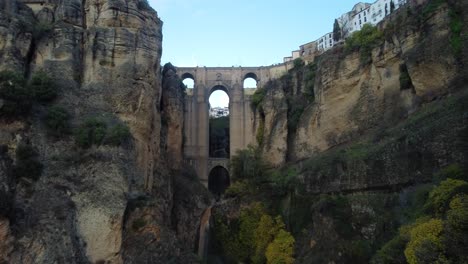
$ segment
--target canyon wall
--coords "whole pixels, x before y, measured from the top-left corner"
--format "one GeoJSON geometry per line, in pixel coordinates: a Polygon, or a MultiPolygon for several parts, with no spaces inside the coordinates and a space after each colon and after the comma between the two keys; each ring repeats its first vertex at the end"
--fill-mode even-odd
{"type": "Polygon", "coordinates": [[[430,12],[425,12],[421,6],[406,7],[393,14],[379,26],[383,39],[367,51],[354,51],[341,44],[323,54],[310,64],[304,65],[299,62],[281,78],[273,79],[265,86],[266,94],[261,104],[260,110],[256,108],[256,117],[253,121],[257,137],[262,139],[260,146],[271,165],[277,167],[289,162],[296,162],[313,157],[324,151],[353,142],[366,133],[391,127],[406,119],[423,105],[466,88],[466,56],[467,52],[466,39],[466,28],[457,37],[461,43],[461,47],[454,47],[451,39],[455,38],[451,28],[453,21],[452,12],[459,14],[457,18],[466,24],[467,17],[459,10],[466,10],[466,4],[459,1],[451,1],[442,4],[430,12]]]}
{"type": "MultiPolygon", "coordinates": [[[[172,201],[180,199],[175,192],[178,182],[194,176],[189,172],[172,170],[182,162],[182,136],[183,108],[178,102],[183,102],[178,79],[165,86],[167,96],[163,96],[161,61],[162,22],[145,0],[118,1],[102,0],[49,0],[42,3],[24,0],[3,2],[0,6],[0,71],[11,70],[29,79],[37,73],[46,73],[59,89],[57,98],[51,102],[34,104],[28,117],[2,118],[0,126],[1,159],[0,164],[1,189],[0,236],[1,260],[11,263],[86,263],[90,262],[135,263],[139,261],[162,261],[181,258],[185,264],[194,260],[195,244],[186,243],[196,239],[196,232],[180,237],[183,243],[179,243],[177,229],[197,230],[201,215],[209,202],[209,196],[200,188],[192,194],[201,196],[180,208],[172,201]],[[86,149],[75,144],[77,129],[97,122],[108,129],[106,137],[119,125],[129,128],[130,138],[117,146],[110,144],[94,144],[86,149]],[[42,173],[37,180],[13,177],[12,168],[18,165],[17,150],[22,143],[37,151],[37,159],[42,165],[42,173]],[[51,106],[58,106],[68,111],[72,131],[61,137],[50,136],[43,121],[51,106]],[[178,221],[184,221],[185,227],[178,226],[178,221]],[[170,158],[172,166],[168,166],[166,156],[170,158]],[[148,242],[155,248],[150,252],[148,242]],[[174,182],[174,177],[183,178],[174,182]]],[[[7,104],[0,98],[0,109],[7,104]]],[[[196,180],[190,186],[198,186],[196,180]]]]}

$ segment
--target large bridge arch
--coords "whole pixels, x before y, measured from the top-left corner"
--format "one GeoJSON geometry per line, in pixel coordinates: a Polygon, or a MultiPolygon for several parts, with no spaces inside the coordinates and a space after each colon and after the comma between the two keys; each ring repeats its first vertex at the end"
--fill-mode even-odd
{"type": "Polygon", "coordinates": [[[273,66],[269,67],[178,67],[177,71],[182,78],[192,77],[195,83],[194,88],[187,95],[185,100],[184,141],[184,154],[186,162],[194,166],[201,181],[208,187],[209,174],[212,167],[208,166],[210,161],[209,152],[209,97],[213,91],[222,87],[229,97],[229,116],[230,154],[231,158],[237,150],[247,148],[248,144],[256,144],[255,134],[254,113],[250,105],[252,95],[256,89],[244,89],[244,80],[247,78],[253,78],[257,83],[257,87],[262,87],[263,84],[271,78],[279,77],[279,73],[283,74],[284,72],[280,66],[273,66]]]}

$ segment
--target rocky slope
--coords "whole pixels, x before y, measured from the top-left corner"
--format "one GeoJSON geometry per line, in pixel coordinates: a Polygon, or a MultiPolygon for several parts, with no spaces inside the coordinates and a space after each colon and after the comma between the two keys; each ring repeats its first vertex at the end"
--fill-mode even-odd
{"type": "Polygon", "coordinates": [[[180,244],[176,230],[183,229],[196,230],[209,198],[199,189],[192,195],[206,198],[190,200],[197,206],[177,207],[173,197],[177,184],[172,177],[188,177],[189,173],[176,172],[166,165],[166,150],[171,159],[181,162],[181,138],[175,139],[182,131],[183,110],[178,102],[182,101],[177,80],[171,82],[163,88],[160,64],[162,33],[162,22],[144,0],[88,0],[46,1],[42,4],[19,0],[2,2],[0,6],[0,71],[13,70],[28,78],[41,71],[51,76],[59,91],[58,97],[49,104],[34,104],[30,115],[22,118],[2,118],[0,128],[1,158],[0,162],[1,198],[0,225],[1,249],[0,262],[17,263],[98,263],[131,263],[184,258],[183,264],[193,260],[194,244],[186,244],[191,240],[196,241],[196,233],[185,233],[180,244]],[[72,128],[77,128],[95,119],[110,128],[123,124],[129,128],[131,137],[119,146],[97,144],[87,148],[77,147],[73,134],[56,138],[49,135],[43,120],[50,106],[59,106],[68,110],[72,128]],[[14,178],[12,168],[19,165],[16,154],[19,144],[25,144],[35,150],[43,169],[39,179],[14,178]],[[168,112],[173,115],[162,123],[161,116],[168,112]],[[184,227],[179,227],[177,220],[184,221],[184,227]],[[148,252],[150,245],[154,250],[148,252]]]}

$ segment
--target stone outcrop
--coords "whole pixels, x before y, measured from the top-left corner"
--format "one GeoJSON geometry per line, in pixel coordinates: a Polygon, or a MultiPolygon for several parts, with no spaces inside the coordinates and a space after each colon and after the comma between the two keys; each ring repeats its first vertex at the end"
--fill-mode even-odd
{"type": "MultiPolygon", "coordinates": [[[[43,4],[25,0],[0,3],[0,70],[11,70],[24,74],[27,78],[40,71],[45,71],[59,88],[59,97],[48,105],[35,104],[29,117],[12,120],[0,120],[0,194],[1,199],[0,224],[0,248],[5,248],[0,258],[10,263],[86,263],[90,262],[139,263],[155,260],[154,254],[140,254],[150,243],[161,251],[160,260],[184,258],[184,254],[192,258],[195,245],[180,245],[178,238],[189,239],[181,235],[177,236],[177,226],[172,227],[172,221],[178,217],[182,219],[200,216],[208,203],[206,199],[197,203],[195,209],[188,208],[176,209],[173,217],[174,173],[167,164],[182,165],[183,104],[178,101],[183,100],[178,79],[173,79],[167,89],[162,103],[163,90],[160,64],[162,33],[162,23],[155,12],[145,0],[65,0],[47,0],[43,4]],[[85,149],[75,146],[73,134],[58,138],[49,136],[42,120],[50,105],[61,106],[70,112],[72,127],[76,128],[91,118],[103,120],[109,128],[117,124],[125,124],[130,130],[131,138],[119,146],[99,145],[85,149]],[[9,163],[15,162],[15,151],[19,143],[26,143],[36,150],[43,169],[40,180],[12,179],[15,188],[8,186],[9,163]],[[147,202],[134,208],[133,203],[144,198],[147,202]],[[162,112],[168,120],[161,120],[162,112]]],[[[200,219],[193,218],[186,229],[197,230],[200,219]]],[[[195,241],[197,234],[192,232],[189,241],[195,241]]]]}

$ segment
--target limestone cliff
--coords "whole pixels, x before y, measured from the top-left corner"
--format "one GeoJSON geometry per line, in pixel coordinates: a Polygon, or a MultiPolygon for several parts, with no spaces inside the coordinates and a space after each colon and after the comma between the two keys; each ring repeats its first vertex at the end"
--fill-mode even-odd
{"type": "Polygon", "coordinates": [[[280,80],[273,80],[266,86],[267,92],[262,104],[262,115],[257,112],[255,123],[264,125],[260,131],[257,124],[257,137],[259,133],[263,135],[262,148],[271,164],[277,166],[289,161],[298,161],[312,157],[323,151],[354,141],[366,133],[390,127],[407,118],[422,105],[465,88],[467,70],[465,66],[467,62],[466,28],[456,36],[461,43],[459,47],[453,47],[452,40],[455,34],[451,29],[454,9],[458,15],[457,19],[466,22],[467,18],[461,10],[466,10],[467,6],[463,1],[450,1],[439,6],[431,12],[423,12],[424,6],[406,7],[391,15],[379,28],[383,35],[381,42],[372,49],[367,58],[363,58],[365,51],[351,52],[343,45],[335,47],[306,66],[299,63],[280,80]],[[287,105],[287,110],[279,111],[278,105],[287,105]]]}
{"type": "MultiPolygon", "coordinates": [[[[61,1],[57,0],[37,1],[17,0],[0,3],[0,71],[13,70],[28,78],[39,72],[44,72],[52,78],[59,91],[56,99],[46,104],[34,104],[29,116],[0,120],[0,181],[0,236],[1,262],[18,263],[86,263],[91,262],[136,263],[137,259],[143,262],[184,258],[184,264],[193,260],[194,245],[182,247],[176,237],[177,226],[172,226],[174,219],[194,216],[189,222],[193,231],[198,228],[199,218],[209,200],[201,200],[194,211],[177,210],[173,214],[174,176],[181,173],[170,170],[166,158],[167,142],[162,142],[163,123],[169,128],[171,135],[168,140],[171,145],[178,140],[182,144],[181,132],[183,121],[183,108],[171,99],[161,102],[163,92],[160,62],[162,34],[162,23],[153,9],[143,0],[73,0],[61,1]],[[59,106],[69,111],[72,128],[76,129],[96,119],[104,127],[128,126],[131,137],[119,146],[97,144],[85,149],[76,145],[72,133],[57,138],[49,135],[43,121],[51,106],[59,106]],[[42,167],[40,179],[11,178],[11,167],[19,165],[15,153],[21,143],[31,147],[42,167]],[[173,116],[168,122],[161,122],[161,114],[170,110],[173,116]],[[157,250],[143,254],[147,249],[143,241],[150,241],[157,250]]],[[[168,149],[167,153],[180,164],[182,160],[180,149],[168,149]]],[[[169,85],[167,89],[179,89],[179,84],[174,88],[169,85]]]]}

